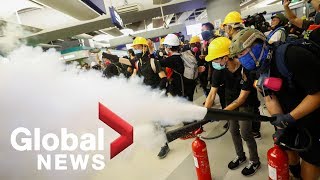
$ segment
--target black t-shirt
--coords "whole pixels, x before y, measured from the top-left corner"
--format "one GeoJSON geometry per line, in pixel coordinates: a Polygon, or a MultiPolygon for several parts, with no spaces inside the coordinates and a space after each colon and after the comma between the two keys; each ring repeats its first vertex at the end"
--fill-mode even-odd
{"type": "Polygon", "coordinates": [[[108,78],[110,78],[115,76],[119,76],[121,72],[120,67],[119,68],[120,62],[119,64],[113,63],[112,63],[108,65],[103,72],[104,76],[108,78]]]}
{"type": "Polygon", "coordinates": [[[152,68],[151,63],[151,59],[148,55],[142,56],[144,57],[139,58],[139,56],[135,57],[137,58],[136,61],[138,61],[138,75],[144,77],[144,84],[151,86],[153,88],[159,87],[158,86],[159,84],[161,79],[160,78],[158,74],[158,73],[162,71],[161,66],[158,60],[154,59],[155,67],[155,72],[152,68]]]}
{"type": "Polygon", "coordinates": [[[234,73],[230,72],[228,69],[218,70],[213,71],[212,80],[212,87],[214,87],[218,88],[224,84],[225,85],[225,89],[226,103],[229,104],[231,103],[239,97],[240,93],[241,90],[250,91],[250,93],[247,99],[243,105],[241,106],[249,106],[258,107],[260,103],[259,102],[257,96],[257,92],[253,85],[254,80],[254,76],[250,75],[248,71],[244,70],[241,65],[234,73]]]}
{"type": "MultiPolygon", "coordinates": [[[[309,51],[301,47],[293,46],[289,46],[285,54],[285,62],[290,73],[292,73],[292,83],[294,88],[289,88],[289,82],[286,78],[281,75],[276,66],[274,57],[272,60],[271,67],[271,77],[279,77],[283,79],[283,83],[280,91],[274,93],[277,97],[284,113],[289,113],[297,107],[307,95],[311,95],[316,93],[320,91],[320,59],[309,51]]],[[[316,138],[320,138],[320,119],[320,107],[314,111],[301,119],[297,121],[297,127],[302,128],[306,128],[311,134],[316,142],[319,143],[316,138]]]]}
{"type": "MultiPolygon", "coordinates": [[[[275,92],[285,113],[288,113],[298,106],[303,99],[308,95],[311,95],[320,91],[320,61],[317,56],[316,56],[306,49],[296,46],[289,46],[285,54],[285,62],[290,73],[292,73],[292,83],[294,88],[289,88],[289,81],[284,77],[280,73],[276,67],[275,60],[274,58],[271,64],[271,77],[279,77],[283,79],[283,84],[281,89],[279,92],[275,92]]],[[[318,119],[320,116],[320,109],[318,109],[318,115],[318,119]]]]}
{"type": "Polygon", "coordinates": [[[169,85],[168,90],[172,95],[182,95],[182,86],[183,80],[180,79],[183,78],[184,70],[184,64],[182,58],[181,59],[180,55],[173,55],[167,58],[159,60],[161,66],[163,67],[167,67],[173,69],[174,71],[171,78],[172,78],[172,80],[169,85]]]}

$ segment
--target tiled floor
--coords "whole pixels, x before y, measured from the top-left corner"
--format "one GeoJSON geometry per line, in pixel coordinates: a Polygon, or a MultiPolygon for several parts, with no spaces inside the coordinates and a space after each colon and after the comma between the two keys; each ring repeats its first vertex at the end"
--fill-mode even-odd
{"type": "MultiPolygon", "coordinates": [[[[166,158],[161,160],[157,159],[157,151],[150,151],[142,148],[133,150],[129,156],[120,156],[110,161],[105,170],[96,175],[93,179],[128,180],[181,180],[197,180],[191,148],[192,139],[189,140],[177,140],[169,144],[171,150],[166,158]]],[[[209,155],[212,177],[217,180],[266,179],[268,178],[268,172],[266,158],[267,150],[272,147],[272,142],[271,137],[273,130],[272,126],[268,123],[263,123],[261,128],[262,136],[262,140],[258,140],[258,150],[261,160],[262,165],[260,170],[252,177],[248,178],[241,175],[241,170],[245,167],[245,163],[241,168],[232,171],[227,168],[227,163],[235,157],[235,153],[232,142],[231,137],[229,132],[221,138],[214,140],[206,140],[209,155]]],[[[194,98],[196,98],[195,103],[202,105],[205,99],[199,88],[194,98]]],[[[215,127],[223,126],[224,122],[217,123],[211,123],[206,126],[212,126],[205,129],[211,129],[213,133],[215,127]]],[[[245,143],[244,144],[245,149],[247,153],[247,150],[245,143]]]]}

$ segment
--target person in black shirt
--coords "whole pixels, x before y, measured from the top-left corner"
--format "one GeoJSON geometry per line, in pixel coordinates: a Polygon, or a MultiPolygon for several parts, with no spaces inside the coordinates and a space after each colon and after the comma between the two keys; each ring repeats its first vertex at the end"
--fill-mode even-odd
{"type": "Polygon", "coordinates": [[[172,55],[168,57],[163,59],[159,61],[162,67],[172,68],[173,72],[173,73],[170,79],[169,78],[168,93],[174,96],[183,96],[185,92],[188,87],[184,87],[183,75],[184,73],[184,64],[179,52],[180,48],[180,41],[178,37],[176,35],[172,34],[168,34],[165,38],[163,44],[165,48],[166,53],[172,55]]]}
{"type": "Polygon", "coordinates": [[[310,141],[300,129],[303,129],[309,132],[311,136],[311,147],[302,152],[287,151],[289,158],[289,167],[292,174],[296,177],[300,177],[300,161],[296,154],[299,154],[302,160],[301,165],[301,173],[302,179],[318,179],[320,176],[320,123],[319,119],[320,115],[320,77],[320,64],[319,57],[307,49],[300,46],[292,45],[287,47],[285,52],[269,49],[265,45],[265,36],[260,32],[256,30],[248,28],[241,31],[237,34],[233,40],[230,50],[232,56],[237,56],[244,67],[251,72],[255,72],[259,75],[264,74],[265,69],[270,76],[282,79],[283,84],[279,91],[265,90],[263,94],[265,97],[266,105],[270,114],[276,117],[276,120],[271,123],[277,127],[274,137],[275,142],[290,143],[290,139],[299,135],[300,139],[299,143],[304,143],[310,141]],[[283,67],[286,67],[289,73],[283,72],[283,67]],[[280,59],[277,57],[284,57],[284,59],[280,59]]]}
{"type": "MultiPolygon", "coordinates": [[[[231,11],[233,12],[228,13],[225,18],[223,24],[222,24],[226,33],[226,34],[230,40],[240,31],[245,28],[244,27],[243,20],[242,21],[241,15],[240,13],[236,11],[231,11]]],[[[252,132],[255,138],[257,139],[261,139],[260,126],[261,128],[261,122],[255,121],[253,121],[252,124],[252,132]]],[[[257,109],[255,113],[257,114],[261,113],[257,109]]]]}
{"type": "Polygon", "coordinates": [[[160,64],[158,60],[154,59],[150,53],[148,41],[145,38],[141,37],[136,37],[133,42],[133,46],[135,55],[135,60],[131,61],[128,59],[123,58],[119,58],[118,56],[106,53],[104,55],[107,59],[111,60],[114,63],[119,62],[119,63],[131,66],[135,68],[133,72],[133,76],[137,75],[144,78],[143,80],[144,84],[153,87],[151,88],[156,88],[165,89],[167,84],[167,80],[165,72],[162,69],[160,64]]]}
{"type": "MultiPolygon", "coordinates": [[[[250,112],[252,113],[258,108],[259,104],[257,97],[256,91],[253,87],[253,79],[250,77],[248,72],[243,69],[240,63],[237,59],[229,59],[229,46],[231,45],[231,41],[225,37],[219,37],[212,41],[209,46],[209,52],[205,59],[208,61],[212,61],[213,67],[217,70],[213,71],[212,82],[212,88],[206,100],[205,107],[210,108],[214,100],[219,87],[223,84],[225,84],[225,94],[227,106],[224,110],[237,110],[241,112],[250,112]]],[[[251,132],[252,126],[252,122],[248,121],[230,121],[230,131],[236,152],[237,157],[227,165],[229,169],[236,169],[241,164],[245,162],[246,158],[242,143],[242,139],[245,141],[249,149],[250,159],[249,165],[242,170],[242,174],[246,176],[252,175],[257,171],[260,166],[259,156],[258,155],[256,142],[251,132]]]]}

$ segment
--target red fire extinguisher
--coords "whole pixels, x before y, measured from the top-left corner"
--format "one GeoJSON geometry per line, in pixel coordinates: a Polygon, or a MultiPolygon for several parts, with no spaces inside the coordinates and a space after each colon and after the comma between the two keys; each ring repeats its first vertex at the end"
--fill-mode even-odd
{"type": "Polygon", "coordinates": [[[207,152],[206,143],[197,136],[195,140],[194,140],[192,144],[192,148],[193,152],[194,160],[195,165],[198,178],[198,180],[212,180],[211,175],[209,161],[207,152]]]}
{"type": "Polygon", "coordinates": [[[278,145],[274,145],[274,147],[268,150],[267,156],[268,158],[268,164],[269,176],[269,180],[289,180],[289,173],[288,156],[286,152],[280,147],[278,145]]]}

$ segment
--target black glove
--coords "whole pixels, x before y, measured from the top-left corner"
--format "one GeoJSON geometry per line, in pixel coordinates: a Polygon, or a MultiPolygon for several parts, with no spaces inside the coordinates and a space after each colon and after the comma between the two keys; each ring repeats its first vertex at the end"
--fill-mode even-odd
{"type": "Polygon", "coordinates": [[[159,84],[159,86],[161,90],[166,89],[167,85],[167,77],[163,77],[165,78],[162,78],[159,84]]]}
{"type": "Polygon", "coordinates": [[[285,133],[285,129],[277,129],[275,133],[273,135],[273,139],[275,144],[279,145],[280,139],[284,134],[285,133]]]}
{"type": "Polygon", "coordinates": [[[104,58],[108,59],[112,62],[119,62],[119,57],[115,55],[109,54],[104,52],[102,55],[102,58],[104,58]]]}
{"type": "Polygon", "coordinates": [[[275,115],[276,119],[276,120],[270,123],[273,125],[280,128],[284,129],[288,127],[289,126],[293,126],[295,123],[295,121],[293,117],[288,113],[289,114],[277,114],[272,116],[274,117],[275,115]]]}

